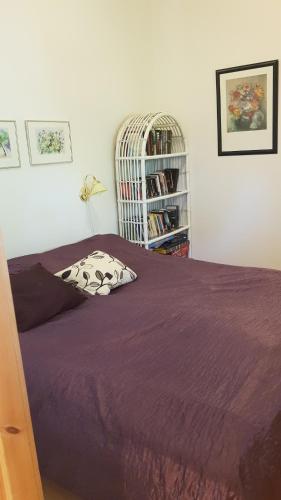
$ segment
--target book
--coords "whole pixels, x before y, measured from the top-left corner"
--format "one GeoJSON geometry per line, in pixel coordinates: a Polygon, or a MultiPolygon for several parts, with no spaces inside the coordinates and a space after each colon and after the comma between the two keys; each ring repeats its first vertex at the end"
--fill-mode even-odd
{"type": "Polygon", "coordinates": [[[170,193],[169,188],[167,183],[167,179],[165,174],[165,170],[161,171],[156,171],[155,173],[146,175],[146,194],[147,198],[149,198],[166,195],[170,193]]]}
{"type": "Polygon", "coordinates": [[[159,210],[152,210],[151,213],[156,215],[157,222],[159,229],[159,235],[163,234],[166,230],[166,227],[164,221],[163,213],[159,210]]]}
{"type": "Polygon", "coordinates": [[[155,129],[155,133],[156,151],[156,155],[161,155],[162,153],[163,146],[162,139],[162,130],[160,129],[155,129]]]}
{"type": "Polygon", "coordinates": [[[146,194],[147,198],[152,198],[158,196],[159,191],[158,190],[155,176],[151,175],[147,175],[146,178],[146,194]]]}
{"type": "Polygon", "coordinates": [[[165,234],[166,230],[166,225],[164,219],[163,213],[159,210],[154,210],[150,212],[149,212],[147,216],[148,224],[148,235],[150,239],[165,234]]]}
{"type": "Polygon", "coordinates": [[[140,179],[139,181],[135,182],[134,185],[135,193],[135,197],[134,199],[138,200],[142,200],[142,183],[140,179]]]}
{"type": "Polygon", "coordinates": [[[171,154],[172,150],[172,132],[171,130],[167,130],[167,144],[166,148],[167,150],[167,154],[171,154]]]}
{"type": "Polygon", "coordinates": [[[130,183],[128,182],[121,182],[120,185],[120,190],[121,198],[126,200],[130,200],[131,198],[131,194],[130,183]]]}
{"type": "Polygon", "coordinates": [[[146,152],[148,156],[152,156],[156,154],[156,136],[155,129],[151,129],[149,133],[146,145],[146,152]]]}
{"type": "Polygon", "coordinates": [[[165,154],[171,154],[172,144],[172,130],[168,129],[156,128],[152,128],[148,135],[146,146],[146,154],[149,156],[165,154]]]}
{"type": "Polygon", "coordinates": [[[141,242],[144,238],[143,225],[143,219],[142,217],[139,219],[136,218],[135,227],[135,233],[137,237],[134,239],[141,240],[141,242]]]}
{"type": "Polygon", "coordinates": [[[174,235],[172,235],[167,241],[163,242],[161,246],[166,249],[169,250],[170,250],[179,245],[180,244],[185,243],[187,240],[187,233],[185,232],[174,235]]]}
{"type": "Polygon", "coordinates": [[[151,137],[152,153],[150,154],[155,155],[156,155],[156,133],[155,129],[153,129],[150,131],[151,137]]]}
{"type": "Polygon", "coordinates": [[[153,251],[165,255],[169,255],[187,257],[189,252],[189,244],[188,237],[186,233],[182,233],[173,236],[168,240],[164,241],[161,245],[153,248],[153,251]]]}
{"type": "Polygon", "coordinates": [[[168,151],[166,150],[168,149],[167,146],[167,130],[162,130],[162,154],[167,154],[168,151]]]}
{"type": "Polygon", "coordinates": [[[140,180],[136,181],[127,182],[121,181],[120,184],[120,191],[121,199],[128,200],[141,200],[142,198],[142,185],[140,180]]]}
{"type": "Polygon", "coordinates": [[[165,174],[168,187],[168,192],[171,193],[175,192],[177,191],[177,187],[179,175],[179,169],[177,168],[167,168],[164,170],[164,174],[165,174]]]}
{"type": "Polygon", "coordinates": [[[189,242],[186,242],[181,244],[180,243],[179,248],[178,248],[172,251],[168,255],[183,257],[188,257],[189,251],[189,242]]]}
{"type": "Polygon", "coordinates": [[[153,250],[157,248],[162,246],[164,242],[168,242],[169,240],[173,239],[174,236],[172,235],[166,235],[168,236],[164,238],[159,241],[155,242],[150,244],[150,249],[153,250]]]}
{"type": "Polygon", "coordinates": [[[158,236],[158,231],[154,214],[150,213],[148,215],[148,228],[149,238],[152,238],[158,236]]]}
{"type": "Polygon", "coordinates": [[[169,217],[171,224],[171,228],[174,229],[178,228],[179,226],[179,205],[168,205],[165,207],[168,212],[169,217]]]}
{"type": "Polygon", "coordinates": [[[167,183],[165,173],[165,171],[157,171],[156,173],[159,177],[161,188],[161,194],[164,195],[168,194],[169,192],[167,183]]]}
{"type": "MultiPolygon", "coordinates": [[[[163,235],[178,227],[178,205],[168,207],[151,210],[148,214],[148,230],[149,238],[152,238],[163,235]]],[[[172,241],[175,242],[175,240],[172,241]]]]}
{"type": "Polygon", "coordinates": [[[158,210],[158,213],[162,214],[164,227],[164,230],[167,232],[171,231],[171,223],[167,209],[163,208],[162,208],[158,210]]]}
{"type": "Polygon", "coordinates": [[[151,178],[155,180],[156,189],[157,193],[157,196],[160,196],[162,193],[160,181],[158,172],[157,174],[156,172],[155,174],[151,174],[151,178]]]}

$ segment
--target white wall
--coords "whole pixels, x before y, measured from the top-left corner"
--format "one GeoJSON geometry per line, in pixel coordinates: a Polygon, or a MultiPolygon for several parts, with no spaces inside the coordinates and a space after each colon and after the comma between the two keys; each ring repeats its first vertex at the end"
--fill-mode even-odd
{"type": "Polygon", "coordinates": [[[1,6],[1,38],[6,49],[1,51],[1,119],[17,119],[23,168],[0,172],[0,225],[3,229],[8,256],[12,256],[44,249],[84,238],[92,233],[85,205],[77,198],[83,175],[89,172],[98,176],[109,188],[108,192],[91,200],[95,232],[117,231],[113,168],[114,140],[118,126],[127,114],[133,111],[168,111],[179,119],[188,141],[192,179],[193,257],[235,264],[281,267],[281,198],[280,194],[281,176],[280,155],[217,157],[215,69],[281,58],[281,37],[280,32],[281,4],[280,0],[271,0],[265,5],[259,0],[253,4],[238,0],[234,4],[227,0],[143,0],[47,0],[11,0],[1,6]],[[72,165],[29,167],[24,127],[24,119],[67,119],[71,121],[74,158],[72,165]]]}
{"type": "MultiPolygon", "coordinates": [[[[172,4],[168,1],[154,0],[151,5],[154,23],[154,39],[150,42],[154,50],[152,79],[154,92],[147,95],[147,105],[155,109],[167,111],[177,116],[188,139],[192,176],[192,200],[193,254],[195,258],[234,264],[253,265],[281,268],[281,166],[280,155],[217,157],[215,69],[223,68],[281,58],[281,33],[280,29],[281,9],[281,0],[270,0],[265,4],[259,0],[254,3],[237,0],[233,3],[228,0],[174,0],[172,4]]],[[[281,137],[279,132],[279,149],[281,149],[281,137]]]]}
{"type": "Polygon", "coordinates": [[[92,199],[91,206],[95,232],[113,232],[117,231],[114,180],[114,138],[119,125],[128,114],[142,106],[143,90],[139,75],[143,73],[142,42],[142,29],[145,3],[138,7],[138,23],[134,23],[136,2],[108,0],[10,0],[1,4],[1,68],[0,89],[1,93],[0,120],[17,120],[22,165],[21,169],[0,170],[0,226],[4,236],[6,252],[9,257],[43,250],[87,237],[91,234],[91,227],[86,207],[79,199],[78,195],[83,176],[87,173],[95,174],[108,188],[108,192],[92,199]],[[69,120],[71,124],[74,160],[72,164],[30,167],[24,125],[25,119],[54,120],[69,120]]]}

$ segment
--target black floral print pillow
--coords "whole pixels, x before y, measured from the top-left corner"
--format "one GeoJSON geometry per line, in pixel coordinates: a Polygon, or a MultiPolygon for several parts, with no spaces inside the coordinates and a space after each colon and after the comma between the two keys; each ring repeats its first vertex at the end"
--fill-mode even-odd
{"type": "Polygon", "coordinates": [[[98,250],[91,253],[91,254],[65,269],[56,273],[57,276],[79,288],[93,295],[108,295],[111,290],[125,284],[135,280],[137,278],[137,274],[131,269],[116,258],[102,251],[98,250]]]}

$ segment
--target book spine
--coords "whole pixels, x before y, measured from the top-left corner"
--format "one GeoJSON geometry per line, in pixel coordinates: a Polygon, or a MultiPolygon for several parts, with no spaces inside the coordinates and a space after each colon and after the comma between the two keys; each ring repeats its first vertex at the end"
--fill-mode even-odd
{"type": "Polygon", "coordinates": [[[130,200],[131,198],[131,187],[129,182],[121,182],[120,185],[120,190],[121,198],[126,200],[130,200]]]}
{"type": "Polygon", "coordinates": [[[162,154],[162,133],[161,129],[157,129],[155,130],[156,142],[156,154],[158,155],[162,154]]]}
{"type": "Polygon", "coordinates": [[[167,130],[167,154],[171,154],[172,150],[172,132],[171,130],[167,130]]]}

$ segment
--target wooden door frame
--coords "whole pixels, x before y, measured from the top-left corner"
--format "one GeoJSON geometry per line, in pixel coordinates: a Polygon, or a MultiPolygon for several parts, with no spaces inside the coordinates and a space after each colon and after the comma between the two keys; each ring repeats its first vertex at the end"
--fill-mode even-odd
{"type": "Polygon", "coordinates": [[[0,500],[43,500],[42,488],[37,459],[27,394],[14,310],[9,277],[2,241],[0,234],[0,500]]]}

